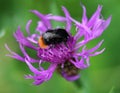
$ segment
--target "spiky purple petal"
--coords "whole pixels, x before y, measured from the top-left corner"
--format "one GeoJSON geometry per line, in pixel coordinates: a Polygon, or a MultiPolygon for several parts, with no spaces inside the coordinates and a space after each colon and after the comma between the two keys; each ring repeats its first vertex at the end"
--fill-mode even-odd
{"type": "Polygon", "coordinates": [[[66,80],[70,81],[74,81],[78,79],[79,77],[80,79],[80,75],[69,76],[65,73],[63,71],[62,75],[66,80]]]}

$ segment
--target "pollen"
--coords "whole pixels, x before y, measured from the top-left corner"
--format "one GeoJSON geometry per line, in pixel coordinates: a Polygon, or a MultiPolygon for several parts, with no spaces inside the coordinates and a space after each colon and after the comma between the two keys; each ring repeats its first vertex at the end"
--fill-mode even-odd
{"type": "Polygon", "coordinates": [[[46,46],[44,42],[42,37],[41,35],[38,41],[38,45],[39,43],[40,48],[44,49],[48,47],[47,44],[46,46]]]}

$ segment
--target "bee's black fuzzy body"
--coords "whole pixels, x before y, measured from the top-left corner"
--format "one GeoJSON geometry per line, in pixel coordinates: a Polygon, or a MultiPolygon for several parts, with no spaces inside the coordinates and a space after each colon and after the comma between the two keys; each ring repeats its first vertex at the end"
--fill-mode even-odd
{"type": "Polygon", "coordinates": [[[59,44],[63,42],[66,43],[69,37],[69,35],[66,30],[62,29],[59,28],[59,29],[48,30],[44,33],[42,35],[43,41],[45,45],[52,45],[50,44],[54,45],[59,44]]]}

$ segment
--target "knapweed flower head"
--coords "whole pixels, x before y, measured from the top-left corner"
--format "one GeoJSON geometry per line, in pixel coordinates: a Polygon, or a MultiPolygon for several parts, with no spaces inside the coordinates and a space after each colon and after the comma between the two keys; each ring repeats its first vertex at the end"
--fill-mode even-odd
{"type": "Polygon", "coordinates": [[[105,20],[101,15],[102,6],[100,4],[97,9],[90,19],[87,18],[85,5],[84,7],[82,4],[83,12],[82,21],[80,22],[77,21],[71,17],[68,11],[65,7],[62,7],[63,13],[64,11],[65,16],[58,16],[50,14],[46,14],[46,15],[41,13],[36,10],[34,10],[30,11],[40,18],[37,25],[35,33],[31,34],[29,28],[32,21],[33,20],[29,20],[26,26],[26,31],[28,35],[29,36],[24,36],[19,26],[18,28],[14,35],[15,38],[19,44],[21,50],[23,54],[23,56],[21,56],[14,52],[10,50],[10,49],[6,44],[6,48],[10,51],[11,54],[7,55],[18,60],[25,62],[33,74],[31,76],[30,74],[25,76],[26,79],[32,79],[34,80],[33,84],[38,85],[48,80],[52,77],[54,71],[57,70],[66,80],[71,81],[77,80],[80,76],[78,71],[89,67],[90,65],[90,58],[91,56],[95,56],[101,54],[105,49],[104,47],[101,51],[97,51],[97,50],[101,45],[104,41],[102,40],[94,47],[90,49],[86,49],[86,44],[92,40],[100,36],[110,23],[111,19],[111,15],[108,19],[105,20]],[[35,52],[36,50],[36,55],[37,59],[30,57],[30,55],[26,52],[25,47],[32,48],[35,52]],[[55,28],[52,27],[51,21],[55,21],[65,23],[65,27],[60,27],[59,25],[55,28]],[[46,62],[50,63],[48,69],[44,69],[41,64],[43,63],[46,62]],[[74,25],[75,23],[76,29],[74,30],[75,34],[74,37],[71,33],[71,29],[73,23],[74,25]],[[32,65],[35,63],[38,63],[38,68],[36,68],[32,65]],[[78,50],[82,49],[81,50],[81,51],[78,50]]]}

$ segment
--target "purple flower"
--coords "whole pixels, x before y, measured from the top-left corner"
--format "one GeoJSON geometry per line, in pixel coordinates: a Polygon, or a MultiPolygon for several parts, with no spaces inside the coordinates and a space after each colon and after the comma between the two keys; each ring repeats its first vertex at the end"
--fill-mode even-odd
{"type": "Polygon", "coordinates": [[[99,5],[97,9],[90,19],[87,18],[86,13],[86,9],[82,4],[83,11],[82,22],[79,22],[72,18],[69,13],[65,7],[62,7],[62,9],[65,15],[65,17],[61,16],[56,16],[51,14],[47,14],[47,15],[42,14],[36,10],[32,10],[31,12],[38,16],[40,19],[36,28],[36,32],[33,34],[31,34],[29,28],[32,21],[33,20],[29,20],[26,26],[26,31],[28,35],[29,36],[24,36],[19,26],[17,30],[14,34],[15,39],[16,39],[19,44],[21,50],[23,54],[23,56],[21,56],[14,52],[10,50],[8,46],[6,45],[5,45],[7,49],[11,54],[7,55],[18,60],[25,62],[29,68],[33,75],[26,75],[25,78],[28,79],[34,79],[34,80],[33,84],[38,85],[48,80],[52,77],[53,72],[56,70],[67,80],[72,81],[76,80],[80,77],[79,74],[79,70],[84,69],[89,67],[90,65],[89,61],[91,56],[95,56],[102,53],[105,49],[105,48],[100,51],[97,51],[97,50],[101,45],[103,42],[103,40],[99,42],[96,46],[90,49],[88,49],[86,48],[86,44],[90,41],[100,36],[103,32],[108,26],[109,25],[111,20],[111,16],[106,20],[101,17],[101,14],[102,6],[99,5]],[[44,49],[39,46],[39,41],[38,41],[42,34],[49,30],[53,30],[54,28],[52,26],[51,21],[56,21],[65,23],[65,27],[57,27],[54,29],[59,29],[60,28],[66,30],[69,35],[69,37],[66,43],[67,44],[61,43],[57,44],[53,46],[51,45],[44,49]],[[37,52],[36,53],[37,59],[35,59],[33,58],[28,55],[25,49],[25,47],[27,47],[32,49],[37,52]],[[76,31],[76,34],[74,36],[70,33],[72,25],[73,22],[77,28],[73,31],[76,31]],[[50,66],[47,68],[49,69],[44,69],[41,64],[43,63],[46,62],[50,63],[50,66]],[[39,68],[35,68],[32,64],[34,63],[38,63],[39,68]],[[81,48],[81,52],[80,50],[81,48]]]}

